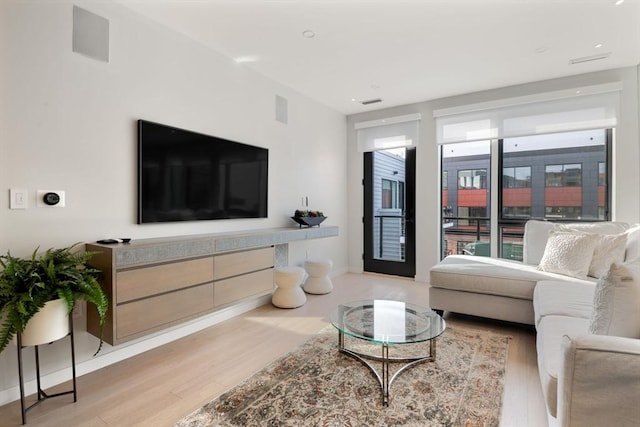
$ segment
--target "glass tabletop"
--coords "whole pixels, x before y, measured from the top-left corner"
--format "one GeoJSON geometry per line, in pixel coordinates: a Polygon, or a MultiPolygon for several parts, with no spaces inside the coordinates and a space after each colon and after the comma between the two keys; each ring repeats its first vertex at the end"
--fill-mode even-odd
{"type": "Polygon", "coordinates": [[[388,344],[407,344],[421,342],[436,338],[444,332],[446,325],[445,320],[431,309],[408,303],[398,301],[382,300],[364,300],[344,303],[336,307],[332,312],[330,316],[331,323],[340,331],[345,334],[372,342],[388,344]]]}

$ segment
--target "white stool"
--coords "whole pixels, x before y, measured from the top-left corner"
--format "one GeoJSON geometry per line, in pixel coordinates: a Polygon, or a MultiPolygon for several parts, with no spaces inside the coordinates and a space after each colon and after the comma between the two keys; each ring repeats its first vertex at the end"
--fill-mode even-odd
{"type": "Polygon", "coordinates": [[[310,294],[326,294],[331,292],[333,288],[332,283],[328,276],[328,274],[332,267],[332,261],[329,259],[310,259],[305,262],[305,269],[309,276],[303,286],[304,291],[310,294]]]}
{"type": "Polygon", "coordinates": [[[305,272],[302,267],[280,267],[275,270],[275,283],[277,287],[272,297],[272,304],[277,307],[282,308],[295,308],[304,305],[306,301],[306,296],[300,286],[305,272]]]}

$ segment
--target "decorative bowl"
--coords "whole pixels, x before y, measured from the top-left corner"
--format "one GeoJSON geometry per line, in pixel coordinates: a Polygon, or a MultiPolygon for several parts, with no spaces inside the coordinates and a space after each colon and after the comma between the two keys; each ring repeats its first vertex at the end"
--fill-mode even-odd
{"type": "Polygon", "coordinates": [[[293,216],[295,217],[290,217],[299,224],[301,229],[303,226],[308,227],[319,226],[327,217],[323,216],[319,217],[297,217],[293,216]]]}

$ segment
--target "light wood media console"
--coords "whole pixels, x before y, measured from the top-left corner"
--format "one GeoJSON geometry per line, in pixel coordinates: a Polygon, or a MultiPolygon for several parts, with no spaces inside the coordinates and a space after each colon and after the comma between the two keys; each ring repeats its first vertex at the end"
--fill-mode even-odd
{"type": "MultiPolygon", "coordinates": [[[[100,282],[110,301],[103,334],[105,342],[116,345],[248,300],[272,293],[274,267],[287,264],[288,243],[292,241],[338,236],[338,227],[328,226],[320,228],[285,228],[254,231],[135,240],[129,243],[111,244],[88,243],[85,250],[97,253],[89,263],[102,271],[100,282]]],[[[95,336],[101,335],[95,306],[87,309],[87,330],[95,336]]]]}

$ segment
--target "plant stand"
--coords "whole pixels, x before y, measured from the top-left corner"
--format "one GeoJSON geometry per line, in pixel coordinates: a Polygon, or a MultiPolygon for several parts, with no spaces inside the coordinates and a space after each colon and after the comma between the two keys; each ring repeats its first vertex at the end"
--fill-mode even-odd
{"type": "Polygon", "coordinates": [[[33,346],[35,351],[36,372],[37,386],[37,401],[30,406],[26,407],[22,354],[25,347],[28,347],[22,345],[22,334],[17,333],[18,357],[19,379],[21,400],[22,424],[26,424],[26,415],[29,410],[38,405],[48,398],[61,396],[69,394],[73,394],[74,402],[77,402],[76,378],[75,355],[73,323],[73,314],[68,315],[69,325],[69,331],[71,351],[72,369],[72,375],[73,389],[68,391],[52,394],[48,394],[42,390],[41,385],[39,355],[38,345],[33,346]]]}

